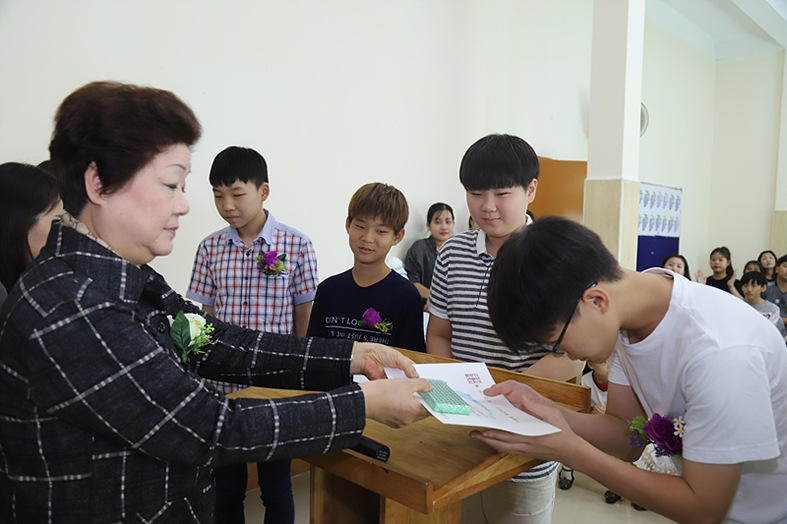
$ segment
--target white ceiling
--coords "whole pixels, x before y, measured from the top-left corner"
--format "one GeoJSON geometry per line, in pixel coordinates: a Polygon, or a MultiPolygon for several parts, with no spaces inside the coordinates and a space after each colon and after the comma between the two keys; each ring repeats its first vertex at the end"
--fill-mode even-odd
{"type": "Polygon", "coordinates": [[[787,48],[787,0],[646,0],[646,12],[648,17],[718,60],[740,58],[765,54],[787,48]]]}

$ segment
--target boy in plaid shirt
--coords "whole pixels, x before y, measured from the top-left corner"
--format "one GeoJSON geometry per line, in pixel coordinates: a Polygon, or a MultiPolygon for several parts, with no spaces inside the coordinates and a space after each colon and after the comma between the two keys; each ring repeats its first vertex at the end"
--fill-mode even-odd
{"type": "MultiPolygon", "coordinates": [[[[223,321],[249,328],[275,333],[305,336],[318,283],[316,259],[312,243],[308,237],[296,230],[278,222],[262,205],[270,193],[266,163],[263,157],[253,149],[230,146],[217,155],[211,168],[209,180],[212,186],[217,210],[230,226],[210,235],[201,242],[196,255],[187,298],[202,304],[202,309],[223,321]]],[[[294,507],[290,479],[290,460],[285,461],[258,463],[258,477],[266,510],[265,523],[293,523],[294,507]]],[[[216,511],[217,523],[243,523],[247,469],[243,463],[215,469],[217,498],[216,511]]],[[[223,393],[230,394],[237,386],[231,383],[210,381],[223,393]]]]}

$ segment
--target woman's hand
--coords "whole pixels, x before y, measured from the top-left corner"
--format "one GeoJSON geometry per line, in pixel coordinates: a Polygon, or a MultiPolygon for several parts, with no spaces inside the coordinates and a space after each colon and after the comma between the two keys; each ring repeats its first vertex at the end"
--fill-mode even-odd
{"type": "Polygon", "coordinates": [[[386,379],[362,383],[360,386],[364,393],[366,409],[366,417],[376,420],[393,428],[399,428],[419,420],[429,415],[428,411],[424,408],[420,401],[413,396],[414,392],[431,390],[432,386],[428,381],[421,379],[386,379]]]}
{"type": "Polygon", "coordinates": [[[412,361],[401,353],[387,346],[381,344],[365,342],[361,342],[356,344],[350,368],[351,374],[362,374],[371,380],[373,380],[385,378],[384,368],[388,367],[401,369],[407,377],[418,377],[412,361]]]}
{"type": "Polygon", "coordinates": [[[707,283],[707,279],[702,271],[703,270],[698,270],[696,274],[696,278],[697,282],[701,284],[705,284],[707,283]]]}

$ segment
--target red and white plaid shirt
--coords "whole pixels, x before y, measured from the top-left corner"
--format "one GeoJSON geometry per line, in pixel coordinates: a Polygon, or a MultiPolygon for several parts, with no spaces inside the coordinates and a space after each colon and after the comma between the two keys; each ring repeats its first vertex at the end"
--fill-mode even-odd
{"type": "MultiPolygon", "coordinates": [[[[186,297],[199,303],[214,307],[214,314],[219,320],[248,328],[272,333],[291,334],[293,330],[294,306],[314,299],[319,282],[315,252],[311,240],[304,234],[277,221],[270,212],[266,210],[267,218],[263,229],[249,248],[242,242],[235,227],[227,227],[210,235],[200,243],[195,259],[189,288],[186,297]],[[277,275],[269,275],[262,272],[255,259],[258,254],[275,251],[286,256],[283,262],[287,269],[277,275]]],[[[237,385],[226,383],[213,383],[219,390],[227,394],[239,389],[237,385]]]]}

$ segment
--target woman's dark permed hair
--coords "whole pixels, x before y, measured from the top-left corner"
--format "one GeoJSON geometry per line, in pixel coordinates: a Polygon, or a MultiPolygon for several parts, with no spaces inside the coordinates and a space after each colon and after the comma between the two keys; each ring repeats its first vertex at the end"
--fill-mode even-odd
{"type": "Polygon", "coordinates": [[[431,224],[432,221],[435,215],[445,210],[450,211],[452,221],[455,220],[454,212],[451,206],[447,204],[443,203],[434,203],[429,207],[427,214],[427,224],[431,224]]]}
{"type": "Polygon", "coordinates": [[[554,216],[546,216],[535,220],[533,224],[512,235],[499,250],[490,274],[488,289],[488,309],[493,326],[506,346],[515,351],[525,352],[533,350],[532,343],[546,343],[555,327],[565,323],[577,305],[577,301],[591,284],[618,281],[623,274],[615,258],[606,248],[597,234],[572,220],[554,216]]]}
{"type": "Polygon", "coordinates": [[[36,224],[38,217],[54,208],[60,200],[56,178],[44,170],[28,164],[11,162],[0,165],[0,254],[0,281],[6,289],[10,290],[33,257],[28,241],[28,232],[36,224]]]}
{"type": "Polygon", "coordinates": [[[673,253],[665,257],[662,261],[660,265],[661,268],[664,268],[668,260],[672,258],[678,258],[682,260],[684,264],[684,270],[686,274],[682,275],[691,280],[691,274],[688,262],[685,257],[677,253],[673,253]]]}
{"type": "Polygon", "coordinates": [[[263,156],[253,149],[235,146],[229,146],[216,155],[210,170],[209,181],[212,187],[225,186],[229,187],[237,181],[244,183],[251,182],[259,189],[263,183],[269,183],[267,164],[263,156]]]}
{"type": "Polygon", "coordinates": [[[537,155],[531,146],[524,140],[515,136],[503,134],[493,134],[480,139],[470,146],[463,156],[460,166],[460,180],[466,191],[479,191],[520,186],[527,189],[532,181],[538,178],[540,169],[537,155]]]}
{"type": "Polygon", "coordinates": [[[392,228],[397,235],[403,229],[409,217],[409,208],[405,196],[393,186],[381,183],[371,183],[363,186],[356,191],[350,201],[348,208],[348,220],[355,218],[364,218],[373,219],[379,217],[385,225],[392,228]]]}
{"type": "Polygon", "coordinates": [[[199,139],[201,132],[200,125],[191,109],[171,91],[114,82],[93,82],[74,91],[62,102],[55,116],[55,126],[49,148],[52,166],[59,180],[64,207],[72,215],[79,216],[88,199],[83,176],[89,166],[94,162],[103,187],[101,192],[108,194],[118,190],[157,155],[173,145],[182,144],[191,147],[199,139]]]}
{"type": "Polygon", "coordinates": [[[732,261],[730,250],[726,246],[718,247],[711,251],[710,256],[711,257],[716,253],[723,255],[729,262],[729,263],[726,269],[726,273],[727,277],[731,277],[734,271],[732,261]]]}

